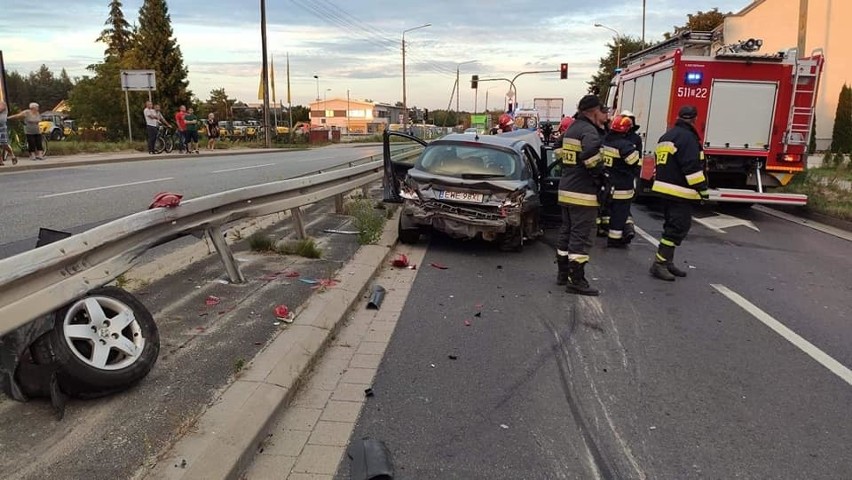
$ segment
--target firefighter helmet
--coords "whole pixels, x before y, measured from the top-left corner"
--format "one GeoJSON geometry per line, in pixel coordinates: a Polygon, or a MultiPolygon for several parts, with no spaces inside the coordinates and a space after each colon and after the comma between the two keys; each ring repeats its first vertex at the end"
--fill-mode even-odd
{"type": "Polygon", "coordinates": [[[499,116],[498,124],[502,127],[503,126],[509,126],[513,124],[513,122],[511,116],[505,113],[499,116]]]}
{"type": "Polygon", "coordinates": [[[566,116],[561,120],[559,128],[559,132],[563,132],[567,130],[574,121],[574,118],[570,116],[566,116]]]}
{"type": "Polygon", "coordinates": [[[633,126],[633,121],[627,116],[622,115],[618,115],[611,120],[610,128],[613,132],[620,133],[628,133],[633,126]]]}

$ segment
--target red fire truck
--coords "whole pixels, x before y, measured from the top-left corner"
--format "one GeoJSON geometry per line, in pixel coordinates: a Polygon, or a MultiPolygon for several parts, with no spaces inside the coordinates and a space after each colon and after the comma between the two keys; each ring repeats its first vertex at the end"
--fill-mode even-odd
{"type": "Polygon", "coordinates": [[[635,114],[644,145],[640,192],[648,192],[654,171],[654,153],[659,138],[676,119],[678,110],[685,105],[695,105],[699,112],[696,124],[704,145],[708,179],[711,189],[711,200],[728,202],[803,205],[808,202],[805,195],[770,193],[767,189],[788,184],[796,174],[805,170],[819,82],[825,58],[819,49],[809,57],[799,58],[795,50],[767,55],[756,53],[762,45],[762,40],[751,39],[730,45],[720,45],[713,32],[684,32],[678,36],[625,58],[626,67],[615,75],[606,103],[616,111],[630,110],[635,114]]]}

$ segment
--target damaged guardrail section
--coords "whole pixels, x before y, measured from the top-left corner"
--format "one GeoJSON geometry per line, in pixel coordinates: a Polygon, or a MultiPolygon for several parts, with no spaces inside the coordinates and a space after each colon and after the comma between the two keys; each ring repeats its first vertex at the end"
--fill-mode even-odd
{"type": "MultiPolygon", "coordinates": [[[[222,226],[240,220],[290,210],[298,226],[301,220],[300,208],[334,196],[341,201],[344,194],[379,180],[382,176],[383,163],[371,157],[364,163],[356,162],[300,177],[227,191],[184,201],[178,207],[151,209],[118,219],[84,232],[0,261],[0,388],[14,398],[25,401],[27,390],[56,398],[58,389],[54,373],[62,370],[62,351],[70,344],[74,355],[65,356],[82,366],[113,372],[122,368],[106,365],[118,355],[130,358],[150,356],[151,341],[157,342],[154,360],[160,344],[155,327],[146,329],[144,320],[151,315],[128,293],[113,287],[101,288],[138,264],[148,250],[184,236],[206,234],[218,251],[231,281],[235,283],[245,282],[223,236],[222,226]],[[42,384],[22,389],[20,383],[26,383],[31,372],[18,372],[22,356],[31,356],[32,363],[45,367],[42,384]],[[37,338],[51,336],[57,328],[72,332],[60,335],[47,347],[31,348],[37,338]],[[74,339],[85,339],[83,354],[73,351],[74,339]],[[147,333],[149,339],[139,341],[147,333]]],[[[394,156],[411,157],[419,153],[413,149],[401,149],[394,152],[394,156]]],[[[122,379],[123,383],[131,384],[147,374],[149,366],[138,379],[122,379]]],[[[102,392],[110,390],[103,380],[100,384],[102,392]]]]}

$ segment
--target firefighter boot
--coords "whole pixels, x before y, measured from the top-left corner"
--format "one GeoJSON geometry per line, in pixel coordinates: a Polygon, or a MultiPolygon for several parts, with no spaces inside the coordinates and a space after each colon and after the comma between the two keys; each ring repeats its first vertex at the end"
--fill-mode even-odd
{"type": "Polygon", "coordinates": [[[569,267],[569,274],[568,283],[566,289],[567,293],[590,296],[599,296],[599,291],[591,287],[585,277],[584,271],[586,263],[570,262],[569,267]]]}
{"type": "Polygon", "coordinates": [[[683,278],[687,276],[687,273],[675,266],[673,262],[674,260],[674,249],[672,249],[671,253],[667,253],[666,258],[667,256],[666,266],[667,270],[673,275],[677,277],[683,278]]]}
{"type": "Polygon", "coordinates": [[[557,278],[557,285],[563,286],[568,283],[569,273],[569,260],[567,256],[557,255],[557,265],[558,269],[557,278]]]}
{"type": "Polygon", "coordinates": [[[623,236],[624,240],[627,244],[631,243],[636,234],[634,221],[633,221],[632,217],[629,217],[625,225],[623,236]]]}
{"type": "Polygon", "coordinates": [[[668,267],[668,263],[661,262],[656,260],[652,265],[650,269],[650,274],[654,277],[666,281],[675,281],[675,276],[669,271],[668,267]]]}
{"type": "Polygon", "coordinates": [[[650,274],[654,277],[666,281],[675,281],[675,276],[671,270],[672,260],[674,256],[676,246],[674,242],[665,238],[661,239],[657,252],[655,256],[655,260],[650,269],[650,274]]]}

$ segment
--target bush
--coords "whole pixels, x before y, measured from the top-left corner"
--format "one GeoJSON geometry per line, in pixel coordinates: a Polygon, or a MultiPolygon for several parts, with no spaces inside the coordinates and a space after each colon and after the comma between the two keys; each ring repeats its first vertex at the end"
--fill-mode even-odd
{"type": "Polygon", "coordinates": [[[844,84],[840,94],[836,111],[834,128],[832,137],[831,152],[836,153],[852,153],[852,88],[848,85],[844,84]]]}
{"type": "Polygon", "coordinates": [[[373,202],[368,199],[362,198],[353,201],[348,204],[346,209],[346,213],[354,217],[353,223],[358,231],[358,240],[361,245],[374,244],[380,239],[386,218],[385,213],[373,207],[373,202]]]}
{"type": "Polygon", "coordinates": [[[278,253],[285,255],[298,255],[307,258],[316,259],[321,258],[322,252],[315,242],[313,238],[308,238],[300,240],[287,242],[277,249],[278,253]]]}
{"type": "Polygon", "coordinates": [[[263,234],[259,232],[256,232],[249,237],[249,245],[251,250],[257,252],[276,252],[276,246],[275,242],[272,238],[267,235],[263,234]]]}

